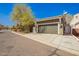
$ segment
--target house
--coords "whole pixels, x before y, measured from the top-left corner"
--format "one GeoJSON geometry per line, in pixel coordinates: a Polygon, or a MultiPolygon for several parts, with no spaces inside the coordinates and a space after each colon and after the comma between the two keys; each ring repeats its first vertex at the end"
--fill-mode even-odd
{"type": "Polygon", "coordinates": [[[36,31],[38,33],[45,33],[58,34],[62,34],[60,35],[67,34],[71,34],[71,29],[70,24],[69,26],[71,19],[72,21],[72,16],[68,14],[64,14],[62,15],[51,17],[45,18],[38,21],[37,20],[34,28],[34,33],[36,31]]]}
{"type": "Polygon", "coordinates": [[[5,28],[4,25],[0,24],[0,30],[4,29],[5,28]]]}
{"type": "Polygon", "coordinates": [[[75,36],[79,36],[79,13],[78,13],[74,15],[72,21],[70,23],[71,28],[72,26],[72,34],[77,35],[75,36]]]}

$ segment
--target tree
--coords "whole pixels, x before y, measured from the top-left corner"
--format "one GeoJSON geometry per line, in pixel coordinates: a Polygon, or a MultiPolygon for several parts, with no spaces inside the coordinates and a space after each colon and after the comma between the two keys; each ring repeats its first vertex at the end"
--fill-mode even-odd
{"type": "Polygon", "coordinates": [[[30,26],[31,28],[34,24],[34,16],[33,16],[31,8],[24,4],[15,4],[13,10],[11,14],[12,18],[16,23],[17,24],[21,27],[22,30],[26,30],[29,31],[30,30],[30,26]]]}

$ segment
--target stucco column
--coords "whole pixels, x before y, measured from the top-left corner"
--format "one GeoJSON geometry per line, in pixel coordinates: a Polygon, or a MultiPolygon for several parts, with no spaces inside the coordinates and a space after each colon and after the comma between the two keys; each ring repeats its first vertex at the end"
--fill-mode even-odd
{"type": "Polygon", "coordinates": [[[58,34],[60,34],[60,23],[58,23],[58,34]]]}
{"type": "Polygon", "coordinates": [[[33,33],[36,33],[36,29],[35,31],[36,27],[33,27],[33,33]]]}
{"type": "Polygon", "coordinates": [[[35,22],[35,26],[33,28],[33,32],[36,33],[38,32],[38,25],[36,21],[35,22]]]}
{"type": "Polygon", "coordinates": [[[63,35],[63,25],[61,19],[62,18],[59,18],[58,29],[58,34],[63,35]]]}
{"type": "Polygon", "coordinates": [[[38,34],[38,23],[36,26],[36,31],[38,34]]]}
{"type": "Polygon", "coordinates": [[[61,34],[60,30],[61,22],[61,18],[59,18],[58,29],[58,34],[61,34]]]}

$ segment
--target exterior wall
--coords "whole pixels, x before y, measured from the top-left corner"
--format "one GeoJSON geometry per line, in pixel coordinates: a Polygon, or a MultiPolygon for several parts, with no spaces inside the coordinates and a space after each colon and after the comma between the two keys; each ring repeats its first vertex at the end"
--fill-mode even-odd
{"type": "Polygon", "coordinates": [[[48,23],[50,23],[59,22],[59,18],[55,19],[53,19],[47,20],[37,21],[37,24],[48,23]]]}
{"type": "Polygon", "coordinates": [[[70,24],[72,28],[72,34],[76,35],[77,37],[79,34],[79,14],[75,14],[70,24]]]}
{"type": "Polygon", "coordinates": [[[37,22],[37,32],[39,32],[39,29],[38,29],[40,25],[44,26],[42,25],[48,25],[52,24],[53,27],[53,24],[57,24],[57,34],[63,35],[64,34],[63,30],[64,32],[63,28],[63,24],[61,16],[59,19],[52,19],[52,21],[42,21],[44,22],[40,21],[42,22],[37,22]]]}
{"type": "Polygon", "coordinates": [[[64,23],[63,21],[64,27],[64,34],[66,34],[67,35],[72,33],[71,30],[70,21],[71,23],[72,17],[72,16],[68,14],[65,14],[63,18],[64,18],[64,23]]]}
{"type": "Polygon", "coordinates": [[[60,28],[59,26],[59,32],[58,30],[59,34],[63,35],[64,33],[64,21],[63,17],[61,18],[59,18],[59,24],[60,28]]]}
{"type": "Polygon", "coordinates": [[[73,16],[72,16],[68,14],[64,16],[66,17],[65,18],[66,24],[70,24],[70,23],[72,20],[73,16]]]}
{"type": "Polygon", "coordinates": [[[38,21],[36,25],[36,32],[39,32],[39,26],[42,25],[43,26],[44,25],[48,25],[52,24],[53,27],[53,24],[57,24],[58,26],[57,25],[58,29],[57,28],[58,32],[57,34],[62,34],[60,35],[67,34],[71,34],[71,27],[69,25],[70,22],[72,17],[67,15],[65,15],[56,19],[46,20],[38,21]]]}
{"type": "Polygon", "coordinates": [[[74,28],[75,28],[76,25],[79,24],[79,14],[75,14],[77,15],[74,15],[71,22],[70,23],[71,27],[74,28]]]}
{"type": "Polygon", "coordinates": [[[33,27],[33,33],[37,33],[36,28],[37,27],[33,27]]]}

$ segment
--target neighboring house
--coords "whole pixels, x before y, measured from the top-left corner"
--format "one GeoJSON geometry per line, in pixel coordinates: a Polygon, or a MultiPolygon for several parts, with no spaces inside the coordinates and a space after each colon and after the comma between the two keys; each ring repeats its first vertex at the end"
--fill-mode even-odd
{"type": "MultiPolygon", "coordinates": [[[[71,34],[71,29],[70,24],[69,26],[71,19],[72,21],[72,16],[68,14],[65,14],[63,15],[52,17],[45,18],[40,20],[36,22],[34,29],[36,28],[36,32],[39,33],[45,33],[58,34],[71,34]]],[[[35,31],[34,30],[34,32],[35,32],[35,31]]]]}
{"type": "Polygon", "coordinates": [[[75,14],[71,22],[70,21],[70,25],[72,28],[72,34],[77,35],[79,35],[79,13],[77,14],[75,14]]]}
{"type": "Polygon", "coordinates": [[[1,25],[0,23],[0,30],[4,29],[4,25],[1,25]]]}

